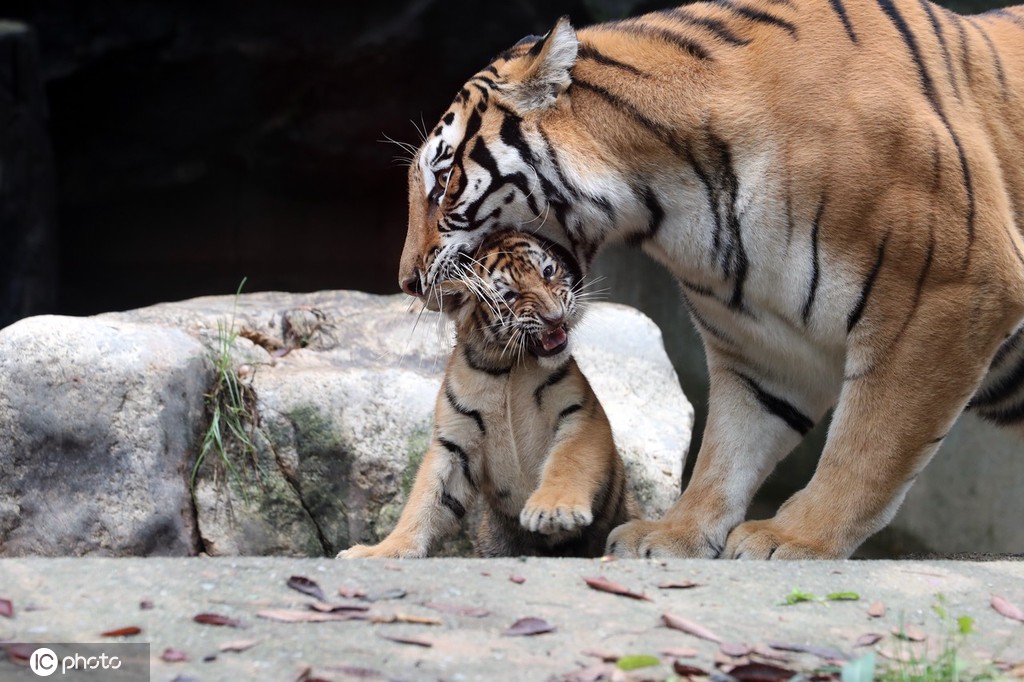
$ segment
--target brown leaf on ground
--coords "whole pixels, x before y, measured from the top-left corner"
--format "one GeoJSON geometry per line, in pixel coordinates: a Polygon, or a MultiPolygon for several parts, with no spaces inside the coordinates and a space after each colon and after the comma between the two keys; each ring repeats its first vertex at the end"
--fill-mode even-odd
{"type": "Polygon", "coordinates": [[[396,613],[397,614],[374,615],[370,616],[369,621],[376,623],[405,623],[427,625],[442,625],[443,623],[440,619],[427,616],[420,616],[408,614],[396,613]]]}
{"type": "Polygon", "coordinates": [[[720,643],[720,651],[725,655],[737,658],[747,656],[753,651],[752,647],[744,643],[738,642],[729,642],[728,641],[720,643]]]}
{"type": "Polygon", "coordinates": [[[884,635],[877,633],[865,633],[858,637],[854,644],[855,648],[859,647],[872,646],[883,639],[884,635]]]}
{"type": "Polygon", "coordinates": [[[376,670],[372,669],[353,666],[339,666],[325,666],[325,669],[335,672],[339,672],[348,677],[352,677],[364,679],[370,679],[383,677],[382,673],[376,670]]]}
{"type": "Polygon", "coordinates": [[[799,653],[807,653],[826,660],[849,660],[847,654],[834,648],[809,644],[788,643],[778,642],[768,642],[769,646],[775,649],[799,653]]]}
{"type": "Polygon", "coordinates": [[[662,649],[659,653],[665,656],[680,658],[690,658],[698,656],[699,653],[696,649],[684,647],[671,647],[666,649],[662,649]]]}
{"type": "Polygon", "coordinates": [[[609,580],[603,577],[583,577],[583,579],[588,586],[595,590],[618,595],[634,599],[650,601],[650,598],[643,594],[632,591],[624,586],[609,580]]]}
{"type": "Polygon", "coordinates": [[[751,661],[745,657],[734,657],[726,655],[719,650],[715,650],[713,657],[713,661],[716,667],[728,672],[734,666],[745,664],[751,661]]]}
{"type": "Polygon", "coordinates": [[[181,650],[175,649],[168,647],[162,653],[160,657],[164,662],[184,662],[189,660],[189,657],[187,653],[181,650]]]}
{"type": "Polygon", "coordinates": [[[140,610],[152,610],[154,607],[154,602],[148,599],[144,599],[139,602],[139,606],[140,610]]]}
{"type": "Polygon", "coordinates": [[[310,609],[320,612],[326,613],[346,611],[368,611],[370,607],[364,604],[337,603],[325,602],[313,602],[308,605],[310,609]]]}
{"type": "Polygon", "coordinates": [[[679,581],[669,581],[661,583],[656,586],[660,589],[688,589],[696,587],[703,586],[703,584],[687,580],[683,580],[679,581]]]}
{"type": "Polygon", "coordinates": [[[241,623],[239,620],[222,615],[213,613],[201,613],[194,616],[193,620],[198,623],[217,626],[237,627],[241,627],[241,623]]]}
{"type": "Polygon", "coordinates": [[[510,581],[517,584],[523,584],[526,580],[526,578],[520,575],[510,575],[509,578],[510,581]]]}
{"type": "Polygon", "coordinates": [[[11,600],[4,598],[0,598],[0,616],[9,618],[13,618],[14,614],[14,610],[13,603],[11,600]]]}
{"type": "Polygon", "coordinates": [[[708,672],[698,667],[677,661],[673,662],[673,671],[677,674],[683,676],[709,676],[708,672]]]}
{"type": "Polygon", "coordinates": [[[597,658],[607,663],[613,663],[618,661],[621,656],[613,652],[601,650],[585,650],[580,653],[586,656],[597,658]]]}
{"type": "Polygon", "coordinates": [[[100,636],[105,637],[132,636],[140,634],[142,631],[140,627],[136,626],[129,626],[111,630],[100,633],[100,636]]]}
{"type": "Polygon", "coordinates": [[[297,671],[291,680],[294,682],[307,682],[312,673],[312,666],[305,663],[300,663],[297,671]]]}
{"type": "Polygon", "coordinates": [[[366,596],[366,592],[359,588],[343,586],[338,589],[339,596],[349,599],[362,598],[366,596]]]}
{"type": "Polygon", "coordinates": [[[533,617],[525,617],[517,620],[509,628],[501,633],[505,636],[530,636],[553,632],[556,628],[545,620],[533,617]]]}
{"type": "Polygon", "coordinates": [[[327,622],[353,620],[371,620],[370,616],[363,612],[354,612],[350,611],[326,613],[310,610],[274,609],[265,609],[256,612],[257,617],[280,622],[301,623],[327,622]]]}
{"type": "Polygon", "coordinates": [[[395,635],[387,634],[379,631],[375,634],[381,638],[397,643],[417,646],[427,648],[433,647],[433,643],[424,639],[410,636],[395,635]]]}
{"type": "Polygon", "coordinates": [[[752,654],[767,659],[782,662],[789,662],[790,656],[780,651],[775,650],[763,644],[760,643],[753,646],[752,654]]]}
{"type": "Polygon", "coordinates": [[[892,627],[892,634],[898,638],[915,642],[924,642],[927,638],[927,634],[918,627],[912,624],[904,624],[902,629],[898,626],[892,627]]]}
{"type": "Polygon", "coordinates": [[[572,671],[554,679],[558,682],[599,682],[603,680],[610,680],[617,670],[615,666],[603,663],[600,663],[572,671]]]}
{"type": "Polygon", "coordinates": [[[381,592],[369,594],[364,597],[364,599],[371,602],[393,600],[404,599],[407,595],[407,591],[400,588],[392,588],[381,592]]]}
{"type": "Polygon", "coordinates": [[[880,601],[874,601],[868,608],[867,613],[870,618],[877,618],[884,617],[886,610],[884,603],[880,601]]]}
{"type": "Polygon", "coordinates": [[[307,595],[313,597],[319,601],[324,602],[326,598],[320,586],[315,581],[303,576],[296,575],[288,578],[286,583],[288,587],[307,595]]]}
{"type": "Polygon", "coordinates": [[[991,604],[992,608],[1005,617],[1022,622],[1024,622],[1024,611],[1000,595],[993,594],[991,598],[991,604]]]}
{"type": "Polygon", "coordinates": [[[795,671],[769,664],[763,663],[752,662],[737,666],[731,669],[728,674],[740,682],[780,682],[792,679],[797,673],[795,671]]]}
{"type": "Polygon", "coordinates": [[[452,614],[477,618],[485,617],[491,613],[488,610],[480,607],[441,602],[425,602],[422,606],[439,611],[452,614]]]}
{"type": "Polygon", "coordinates": [[[262,640],[254,639],[247,639],[245,640],[234,640],[222,643],[218,649],[222,652],[234,652],[238,653],[243,652],[257,645],[262,640]]]}
{"type": "Polygon", "coordinates": [[[688,634],[720,644],[724,641],[721,637],[700,624],[682,617],[666,613],[661,615],[663,623],[670,628],[682,631],[688,634]]]}
{"type": "Polygon", "coordinates": [[[0,649],[3,649],[9,661],[17,665],[24,666],[28,666],[30,657],[39,646],[35,644],[18,643],[16,644],[7,644],[0,646],[0,649]]]}
{"type": "Polygon", "coordinates": [[[385,570],[396,571],[400,572],[404,569],[398,564],[390,562],[386,562],[382,566],[385,570]]]}

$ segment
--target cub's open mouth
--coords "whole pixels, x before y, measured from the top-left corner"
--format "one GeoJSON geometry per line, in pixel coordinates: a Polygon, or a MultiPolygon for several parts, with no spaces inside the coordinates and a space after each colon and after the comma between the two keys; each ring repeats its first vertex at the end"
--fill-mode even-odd
{"type": "Polygon", "coordinates": [[[566,348],[568,341],[567,331],[563,325],[556,328],[543,331],[531,338],[531,351],[536,355],[540,357],[549,357],[557,354],[561,352],[566,348]]]}

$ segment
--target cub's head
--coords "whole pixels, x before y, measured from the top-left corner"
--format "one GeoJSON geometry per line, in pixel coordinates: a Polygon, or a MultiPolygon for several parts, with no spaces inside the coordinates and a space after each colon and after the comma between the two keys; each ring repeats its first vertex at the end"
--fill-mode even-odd
{"type": "Polygon", "coordinates": [[[422,298],[433,310],[439,306],[437,286],[452,278],[460,261],[476,251],[486,236],[500,231],[517,230],[557,234],[557,218],[549,208],[544,186],[535,169],[537,157],[545,143],[536,126],[537,119],[565,105],[564,94],[571,81],[570,72],[577,58],[578,42],[574,30],[564,17],[544,38],[531,36],[496,58],[491,64],[468,81],[418,150],[409,168],[409,225],[400,265],[399,284],[405,292],[422,298]]]}
{"type": "Polygon", "coordinates": [[[562,247],[541,237],[515,231],[489,235],[480,246],[471,264],[460,267],[459,286],[464,288],[459,304],[448,311],[458,322],[460,336],[467,334],[478,345],[514,359],[527,353],[542,358],[558,357],[568,348],[569,334],[581,315],[579,292],[581,273],[573,257],[562,247]]]}

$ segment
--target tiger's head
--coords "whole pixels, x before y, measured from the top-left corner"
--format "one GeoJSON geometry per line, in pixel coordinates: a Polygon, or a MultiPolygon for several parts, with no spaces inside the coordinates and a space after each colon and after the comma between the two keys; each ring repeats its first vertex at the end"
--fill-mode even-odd
{"type": "Polygon", "coordinates": [[[562,247],[542,237],[517,231],[506,231],[486,236],[470,263],[460,266],[456,279],[442,286],[448,293],[444,308],[458,325],[460,341],[474,344],[476,350],[495,358],[520,358],[526,354],[541,358],[558,360],[569,347],[569,334],[582,314],[580,290],[582,275],[574,258],[562,247]]]}
{"type": "Polygon", "coordinates": [[[560,239],[556,216],[551,215],[543,184],[534,167],[531,146],[538,144],[536,120],[566,105],[564,94],[571,82],[570,73],[578,55],[577,35],[565,17],[544,37],[526,37],[467,82],[416,153],[409,169],[409,224],[400,264],[399,283],[404,292],[422,298],[430,309],[439,309],[439,285],[453,277],[459,263],[475,252],[486,236],[501,231],[520,230],[560,239]]]}

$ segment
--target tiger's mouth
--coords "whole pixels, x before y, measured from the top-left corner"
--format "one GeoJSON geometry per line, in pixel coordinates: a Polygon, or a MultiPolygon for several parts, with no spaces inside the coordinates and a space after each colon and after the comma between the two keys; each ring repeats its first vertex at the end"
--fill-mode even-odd
{"type": "Polygon", "coordinates": [[[568,344],[568,332],[565,325],[560,325],[555,328],[544,330],[530,337],[530,351],[539,357],[550,357],[558,354],[565,350],[568,344]]]}

